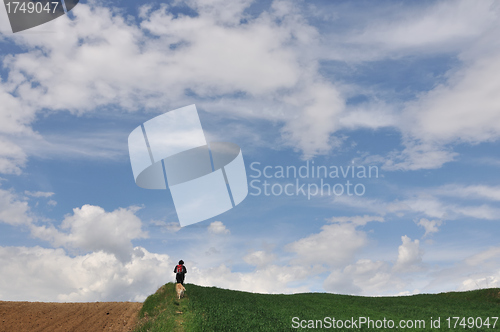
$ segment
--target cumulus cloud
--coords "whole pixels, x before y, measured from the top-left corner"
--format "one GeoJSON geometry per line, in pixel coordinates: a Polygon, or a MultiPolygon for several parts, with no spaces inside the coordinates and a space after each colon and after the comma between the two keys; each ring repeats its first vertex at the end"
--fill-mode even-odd
{"type": "Polygon", "coordinates": [[[211,223],[208,228],[209,233],[216,234],[230,234],[230,232],[226,227],[221,221],[215,221],[211,223]]]}
{"type": "MultiPolygon", "coordinates": [[[[68,301],[142,300],[162,284],[172,279],[168,272],[174,263],[167,255],[155,254],[141,247],[130,248],[131,241],[145,235],[140,229],[140,220],[135,216],[136,208],[118,209],[109,213],[98,207],[87,205],[75,209],[72,215],[66,216],[60,228],[32,225],[32,234],[62,246],[66,249],[55,249],[15,247],[0,247],[0,272],[4,277],[0,283],[0,297],[11,300],[68,301]],[[71,254],[75,246],[92,252],[71,254]],[[107,234],[108,244],[96,234],[100,232],[107,234]],[[124,222],[124,231],[118,231],[118,220],[124,222]],[[122,236],[128,240],[120,242],[114,241],[122,236]]],[[[188,282],[202,285],[264,293],[290,293],[310,291],[321,273],[330,272],[323,284],[324,289],[331,292],[367,295],[395,294],[415,287],[415,282],[405,277],[424,271],[423,254],[419,242],[403,235],[396,262],[363,258],[354,261],[354,254],[361,254],[361,250],[367,243],[367,234],[357,228],[371,221],[384,221],[380,216],[352,216],[348,217],[333,217],[320,233],[309,235],[290,244],[285,248],[297,254],[278,264],[276,255],[264,250],[251,251],[242,260],[256,268],[248,272],[236,272],[226,264],[216,263],[228,257],[215,257],[210,267],[201,268],[199,264],[186,260],[189,267],[188,282]]],[[[484,279],[494,285],[494,262],[498,256],[498,247],[479,253],[463,262],[464,267],[491,265],[487,270],[471,275],[460,270],[452,280],[432,278],[427,274],[416,283],[424,286],[431,280],[430,286],[449,287],[456,285],[465,288],[484,279]]],[[[226,229],[222,223],[213,223],[219,231],[226,229]]],[[[447,274],[443,269],[435,272],[447,274]]]]}
{"type": "MultiPolygon", "coordinates": [[[[63,301],[108,301],[112,300],[133,301],[142,301],[162,284],[170,280],[168,272],[173,264],[168,255],[152,253],[141,247],[132,247],[132,240],[147,237],[146,233],[141,230],[141,221],[135,214],[137,207],[120,208],[108,213],[99,206],[86,205],[74,209],[72,215],[67,215],[59,227],[40,225],[32,214],[27,203],[11,191],[0,190],[0,221],[16,226],[28,226],[33,236],[49,241],[54,245],[64,247],[57,249],[34,247],[0,247],[0,273],[4,276],[0,282],[0,296],[6,300],[63,301]]],[[[50,197],[49,193],[35,193],[31,196],[50,197]]]]}
{"type": "Polygon", "coordinates": [[[141,230],[142,222],[134,213],[140,208],[135,207],[125,208],[120,208],[111,212],[107,212],[101,207],[89,205],[85,205],[80,208],[73,209],[73,215],[66,216],[60,226],[61,230],[52,227],[32,225],[32,234],[37,237],[49,241],[56,246],[61,246],[67,248],[88,251],[102,251],[106,253],[115,255],[121,262],[126,262],[131,259],[133,252],[132,240],[142,238],[146,238],[147,234],[141,230]]]}
{"type": "Polygon", "coordinates": [[[170,281],[165,271],[169,271],[173,264],[168,255],[154,254],[141,247],[136,247],[130,261],[126,264],[117,259],[114,255],[99,251],[79,256],[70,256],[62,249],[47,249],[38,247],[0,247],[0,272],[2,276],[0,283],[0,295],[3,300],[20,301],[30,300],[37,301],[81,302],[86,301],[142,301],[164,283],[170,281]]]}
{"type": "MultiPolygon", "coordinates": [[[[233,272],[230,266],[231,261],[219,255],[210,265],[219,265],[215,268],[209,267],[201,268],[200,264],[196,264],[190,270],[189,282],[195,282],[203,285],[266,293],[285,293],[305,291],[311,290],[315,281],[320,279],[319,275],[323,273],[344,267],[352,262],[355,254],[360,252],[362,248],[366,245],[368,240],[365,231],[356,229],[370,221],[384,221],[380,216],[364,216],[335,217],[328,221],[333,224],[324,225],[319,233],[309,235],[285,245],[284,249],[295,254],[285,258],[267,250],[253,250],[242,257],[245,262],[255,268],[248,272],[233,272]],[[218,263],[221,259],[226,259],[225,263],[218,263]]],[[[208,252],[215,250],[212,246],[208,252]]]]}
{"type": "Polygon", "coordinates": [[[405,235],[401,237],[403,243],[399,246],[398,251],[398,255],[397,260],[394,266],[394,270],[400,272],[412,272],[420,270],[422,267],[422,261],[423,251],[420,247],[420,243],[418,239],[413,241],[407,236],[405,235]]]}

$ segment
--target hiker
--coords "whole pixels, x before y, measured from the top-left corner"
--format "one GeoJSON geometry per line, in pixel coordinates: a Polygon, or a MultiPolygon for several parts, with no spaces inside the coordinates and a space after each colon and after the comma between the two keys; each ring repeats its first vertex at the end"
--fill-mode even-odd
{"type": "Polygon", "coordinates": [[[185,266],[184,265],[184,261],[182,260],[181,259],[174,269],[174,273],[176,273],[176,282],[182,284],[182,286],[185,278],[185,274],[187,273],[187,270],[185,266]]]}

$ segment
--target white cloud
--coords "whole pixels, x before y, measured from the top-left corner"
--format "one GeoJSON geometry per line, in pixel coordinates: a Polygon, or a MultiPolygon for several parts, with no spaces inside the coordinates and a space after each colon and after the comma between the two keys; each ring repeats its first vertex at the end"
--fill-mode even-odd
{"type": "Polygon", "coordinates": [[[320,233],[313,234],[289,244],[287,248],[290,252],[294,252],[298,255],[292,262],[307,266],[311,266],[319,264],[325,264],[328,266],[340,266],[350,261],[358,251],[366,245],[367,241],[366,234],[356,229],[356,225],[349,223],[323,225],[320,233]]]}
{"type": "MultiPolygon", "coordinates": [[[[341,116],[340,124],[349,129],[363,127],[367,128],[394,127],[401,131],[404,148],[390,153],[382,159],[385,170],[412,170],[440,168],[443,164],[457,160],[458,153],[453,151],[455,144],[496,141],[500,138],[500,114],[499,110],[500,98],[496,92],[500,87],[500,80],[494,75],[488,74],[499,70],[500,45],[498,41],[500,9],[494,1],[483,1],[480,6],[465,0],[461,1],[444,1],[425,6],[417,5],[399,6],[392,16],[386,12],[366,19],[364,26],[342,36],[334,35],[335,40],[342,40],[336,52],[330,52],[335,60],[351,62],[355,69],[360,62],[390,60],[397,58],[434,55],[454,56],[460,61],[445,74],[435,78],[436,85],[428,91],[420,93],[412,100],[402,103],[386,101],[386,110],[381,109],[380,95],[385,95],[382,90],[372,102],[365,103],[361,109],[353,107],[341,116]]],[[[373,156],[372,160],[381,158],[373,156]]]]}
{"type": "Polygon", "coordinates": [[[221,221],[215,221],[211,223],[208,228],[208,231],[213,234],[230,234],[230,232],[221,221]]]}
{"type": "Polygon", "coordinates": [[[30,126],[35,117],[35,108],[13,95],[17,82],[23,82],[25,79],[21,73],[9,73],[9,78],[10,82],[6,83],[2,82],[0,85],[0,103],[2,106],[0,113],[0,134],[17,135],[21,134],[26,135],[32,135],[33,132],[30,126]]]}
{"type": "MultiPolygon", "coordinates": [[[[5,138],[0,136],[0,173],[7,174],[21,174],[21,169],[25,164],[27,160],[27,156],[21,147],[17,145],[11,141],[5,138]]],[[[0,115],[2,112],[0,109],[0,115]]]]}
{"type": "Polygon", "coordinates": [[[500,136],[500,117],[499,113],[500,97],[494,92],[500,90],[500,79],[489,73],[498,71],[500,67],[499,53],[500,47],[496,37],[500,31],[498,6],[494,6],[492,2],[485,2],[480,6],[472,9],[469,2],[463,0],[457,7],[462,13],[477,20],[483,21],[478,30],[474,29],[472,24],[468,29],[476,36],[477,41],[473,44],[460,50],[459,56],[463,62],[461,66],[453,69],[448,73],[446,82],[438,85],[431,90],[418,96],[417,100],[407,103],[401,122],[401,128],[407,137],[406,148],[398,157],[405,160],[392,166],[394,168],[408,169],[437,168],[443,164],[453,160],[456,154],[451,151],[449,144],[466,143],[477,143],[497,140],[500,136]]]}
{"type": "Polygon", "coordinates": [[[182,229],[182,228],[179,223],[180,222],[171,222],[159,221],[155,220],[151,222],[154,226],[159,227],[163,230],[164,229],[165,229],[169,232],[173,232],[173,233],[177,232],[182,229]]]}
{"type": "Polygon", "coordinates": [[[93,159],[104,160],[108,159],[115,160],[128,157],[128,153],[126,139],[124,139],[129,133],[117,132],[108,129],[103,132],[93,131],[90,136],[88,131],[80,132],[75,131],[70,133],[60,134],[49,133],[43,136],[15,138],[16,143],[27,155],[42,159],[53,158],[66,160],[77,158],[89,160],[93,159]]]}
{"type": "Polygon", "coordinates": [[[403,272],[405,273],[414,272],[422,269],[422,261],[423,251],[420,247],[419,239],[413,241],[407,236],[405,235],[401,237],[403,243],[399,246],[398,251],[398,255],[396,263],[394,266],[394,270],[398,272],[403,272]]]}
{"type": "Polygon", "coordinates": [[[479,219],[492,220],[498,220],[500,213],[500,209],[489,206],[485,204],[478,206],[459,206],[455,207],[456,211],[461,215],[479,219]]]}
{"type": "Polygon", "coordinates": [[[459,286],[457,290],[462,291],[467,291],[485,288],[498,288],[500,285],[500,271],[494,275],[488,276],[482,277],[484,276],[478,276],[475,278],[469,278],[463,281],[461,285],[459,286]]]}
{"type": "MultiPolygon", "coordinates": [[[[493,248],[470,257],[460,264],[468,268],[455,269],[456,277],[446,280],[446,269],[436,268],[428,274],[419,241],[403,235],[396,262],[363,258],[353,261],[355,254],[360,255],[368,240],[365,232],[355,229],[371,221],[384,221],[380,216],[354,216],[350,217],[333,217],[320,233],[309,235],[284,247],[296,253],[298,257],[288,257],[284,265],[276,265],[277,261],[283,262],[283,258],[263,250],[252,251],[242,258],[246,263],[255,266],[255,270],[248,272],[235,272],[220,260],[227,261],[227,255],[216,254],[208,268],[201,268],[199,264],[186,260],[189,271],[186,282],[210,286],[264,293],[290,293],[311,291],[323,272],[331,272],[322,285],[326,291],[342,293],[368,295],[394,295],[401,292],[413,292],[417,289],[449,289],[473,287],[474,283],[495,285],[495,269],[499,248],[493,248]],[[465,273],[475,266],[481,266],[483,270],[473,274],[465,273]]],[[[64,233],[54,228],[33,226],[33,235],[48,239],[51,235],[54,243],[60,241],[67,248],[79,247],[94,251],[86,254],[69,255],[64,249],[53,249],[14,247],[0,248],[0,272],[4,277],[0,283],[0,296],[5,299],[16,300],[65,301],[142,300],[163,283],[173,280],[169,272],[174,263],[168,256],[150,253],[146,249],[137,247],[130,250],[130,241],[141,236],[140,223],[132,208],[107,212],[98,207],[86,205],[65,218],[61,227],[69,232],[64,233]],[[109,228],[118,229],[117,220],[124,222],[132,232],[111,233],[109,245],[95,238],[96,232],[108,233],[109,228]],[[122,236],[128,239],[113,246],[114,238],[122,236]],[[129,254],[126,260],[119,258],[129,254]]],[[[209,240],[204,247],[210,247],[209,251],[217,251],[209,240]]],[[[190,254],[199,255],[199,249],[190,254]]]]}
{"type": "MultiPolygon", "coordinates": [[[[420,241],[411,239],[407,236],[401,236],[402,243],[398,248],[396,261],[361,258],[356,261],[348,260],[337,266],[331,266],[327,269],[318,265],[311,268],[310,262],[301,262],[290,259],[286,265],[276,265],[271,263],[276,259],[274,255],[261,250],[253,252],[245,256],[245,261],[257,267],[253,272],[234,272],[225,264],[220,264],[216,267],[201,269],[195,266],[190,269],[189,281],[203,285],[265,293],[283,293],[310,291],[321,273],[330,272],[328,276],[323,283],[324,290],[336,293],[366,295],[390,295],[413,294],[421,291],[433,291],[475,289],[488,286],[493,287],[498,284],[499,276],[498,256],[500,251],[496,248],[491,248],[464,259],[460,258],[455,262],[456,266],[451,268],[444,266],[431,266],[423,261],[423,251],[420,247],[420,241]]],[[[431,249],[427,256],[431,258],[435,254],[431,249]]]]}
{"type": "Polygon", "coordinates": [[[418,225],[423,227],[425,229],[425,233],[423,237],[425,237],[430,234],[435,233],[439,231],[438,227],[441,226],[442,222],[441,220],[430,220],[423,218],[421,218],[417,223],[418,225]]]}
{"type": "Polygon", "coordinates": [[[120,208],[111,212],[107,212],[99,206],[85,205],[80,208],[73,209],[73,215],[66,216],[60,227],[63,231],[58,230],[54,227],[38,226],[33,225],[31,231],[34,236],[49,241],[56,246],[62,246],[66,248],[88,251],[101,251],[115,255],[121,262],[126,262],[131,259],[133,252],[132,240],[147,237],[147,234],[141,230],[142,222],[134,213],[140,208],[132,207],[126,209],[120,208]]]}
{"type": "Polygon", "coordinates": [[[53,196],[54,194],[53,192],[49,192],[35,191],[37,192],[27,191],[27,190],[23,193],[25,193],[25,195],[37,198],[41,197],[46,198],[53,196]]]}
{"type": "Polygon", "coordinates": [[[500,201],[500,187],[498,186],[475,185],[471,185],[467,186],[454,184],[439,187],[435,191],[436,195],[452,197],[468,198],[477,199],[485,199],[493,201],[500,201]]]}
{"type": "Polygon", "coordinates": [[[356,225],[364,225],[371,221],[373,221],[384,222],[384,218],[380,216],[376,216],[365,215],[361,216],[350,216],[332,217],[326,220],[333,223],[335,222],[342,223],[346,222],[350,222],[356,225]]]}
{"type": "MultiPolygon", "coordinates": [[[[243,12],[252,1],[233,1],[230,6],[216,1],[186,1],[199,14],[194,17],[183,15],[174,16],[168,12],[169,6],[165,4],[154,10],[149,6],[140,9],[140,24],[136,25],[124,19],[120,13],[101,7],[95,3],[81,4],[73,9],[74,21],[62,17],[47,24],[58,31],[58,37],[54,39],[52,34],[18,34],[6,36],[26,48],[27,52],[7,56],[3,62],[10,75],[4,87],[4,97],[12,106],[2,109],[0,116],[5,116],[13,124],[0,127],[0,132],[29,131],[37,112],[43,110],[68,110],[77,114],[90,112],[101,106],[114,106],[131,111],[140,108],[162,110],[171,109],[200,98],[210,111],[227,112],[236,116],[278,121],[283,124],[282,133],[287,140],[284,144],[298,148],[308,157],[327,152],[340,142],[330,136],[338,129],[337,118],[344,108],[344,101],[336,87],[322,78],[318,71],[317,60],[312,60],[305,50],[319,42],[318,31],[307,22],[296,7],[287,2],[275,1],[270,9],[253,18],[243,12]],[[233,99],[233,93],[241,96],[233,99]],[[237,107],[231,107],[237,99],[237,107]],[[189,90],[190,98],[184,94],[189,90]],[[222,99],[228,103],[217,102],[222,99]]],[[[17,173],[22,165],[20,161],[12,166],[17,173]]],[[[41,144],[46,149],[55,144],[41,144]]]]}
{"type": "Polygon", "coordinates": [[[234,25],[238,25],[242,16],[242,12],[252,4],[253,0],[239,0],[231,1],[231,3],[221,0],[206,0],[202,1],[198,0],[186,0],[185,2],[191,7],[195,9],[199,12],[203,13],[212,17],[218,22],[226,24],[234,25]]]}
{"type": "Polygon", "coordinates": [[[441,199],[441,189],[435,188],[420,190],[413,190],[409,197],[388,202],[380,199],[371,199],[363,197],[335,197],[333,203],[348,207],[353,207],[361,211],[383,215],[390,213],[394,214],[398,217],[402,217],[406,213],[410,213],[424,216],[431,219],[448,220],[454,220],[466,217],[485,220],[496,220],[500,214],[500,209],[487,204],[475,205],[466,202],[461,204],[441,199]]]}
{"type": "Polygon", "coordinates": [[[265,266],[276,260],[276,255],[267,253],[267,252],[260,250],[259,251],[255,251],[243,257],[243,259],[246,263],[257,267],[260,268],[265,266]]]}
{"type": "Polygon", "coordinates": [[[441,85],[424,95],[416,102],[409,106],[408,111],[416,122],[412,131],[414,136],[429,141],[438,141],[443,143],[457,141],[475,143],[494,140],[500,138],[499,111],[500,97],[495,93],[500,87],[500,79],[488,73],[499,71],[500,63],[497,52],[492,55],[478,59],[472,63],[451,76],[446,85],[441,85]]]}
{"type": "Polygon", "coordinates": [[[470,255],[469,256],[456,262],[451,267],[442,267],[432,273],[426,289],[432,291],[455,290],[461,291],[493,287],[498,287],[500,284],[500,268],[499,261],[500,249],[497,247],[491,247],[470,255]]]}
{"type": "Polygon", "coordinates": [[[426,7],[410,6],[406,9],[398,6],[400,15],[393,18],[373,19],[361,34],[353,37],[356,42],[387,51],[398,52],[446,52],[462,50],[465,45],[470,45],[490,29],[497,25],[497,16],[494,9],[494,1],[484,1],[479,4],[463,1],[443,1],[426,7]]]}
{"type": "MultiPolygon", "coordinates": [[[[29,51],[5,57],[4,64],[10,75],[5,83],[0,85],[0,104],[6,105],[0,112],[0,134],[32,133],[30,127],[41,110],[68,110],[78,114],[109,106],[133,111],[139,108],[165,110],[200,100],[207,111],[228,113],[237,117],[270,120],[281,124],[282,144],[301,150],[305,158],[327,153],[341,144],[341,139],[332,136],[338,129],[349,128],[393,126],[402,131],[405,149],[388,154],[383,167],[389,170],[412,170],[438,168],[458,157],[448,144],[460,142],[479,142],[498,139],[500,131],[497,108],[498,79],[489,73],[497,71],[499,46],[494,42],[498,29],[498,6],[489,0],[473,6],[467,1],[453,2],[447,1],[427,6],[408,6],[403,14],[392,17],[371,18],[360,32],[347,33],[333,42],[326,42],[319,30],[308,23],[299,7],[287,1],[274,1],[269,9],[254,17],[245,13],[252,1],[235,1],[228,5],[218,1],[185,1],[199,15],[195,16],[169,14],[169,5],[141,7],[138,25],[124,19],[119,12],[104,8],[95,3],[81,4],[74,9],[75,21],[62,17],[47,24],[59,31],[57,39],[51,34],[19,34],[5,36],[29,51]],[[336,83],[328,82],[319,72],[319,60],[343,53],[341,60],[351,62],[364,55],[364,60],[391,59],[398,56],[426,53],[456,54],[464,63],[446,75],[447,81],[403,106],[377,100],[366,107],[345,109],[345,97],[336,83]]],[[[14,141],[5,139],[5,147],[0,146],[0,173],[19,173],[26,161],[26,153],[36,154],[36,149],[29,150],[29,143],[21,148],[14,141]]],[[[100,146],[91,143],[75,152],[89,155],[100,146]]],[[[47,142],[40,145],[46,148],[72,150],[69,146],[47,142]]],[[[101,155],[117,154],[116,149],[103,150],[100,144],[101,155]]]]}
{"type": "Polygon", "coordinates": [[[454,207],[446,204],[436,199],[430,195],[423,194],[416,197],[414,197],[398,202],[399,204],[392,205],[392,204],[389,205],[392,211],[393,212],[406,210],[411,211],[419,212],[423,213],[429,217],[443,219],[452,218],[452,216],[456,215],[453,210],[454,207]]]}
{"type": "Polygon", "coordinates": [[[403,243],[398,247],[398,256],[396,262],[385,261],[381,260],[361,259],[352,264],[349,264],[342,268],[334,269],[324,281],[323,286],[327,291],[345,294],[370,295],[397,295],[403,292],[416,291],[415,286],[425,286],[429,279],[428,275],[418,273],[425,272],[422,260],[423,251],[420,249],[418,240],[413,241],[405,235],[401,237],[403,243]],[[416,276],[419,280],[417,281],[413,280],[416,276]]]}
{"type": "Polygon", "coordinates": [[[310,290],[307,286],[289,287],[288,284],[293,282],[304,281],[311,273],[309,269],[299,266],[288,266],[268,265],[253,272],[244,273],[240,272],[232,272],[230,268],[223,264],[216,267],[202,270],[195,268],[190,269],[186,278],[187,282],[205,286],[214,286],[223,288],[262,293],[285,293],[306,292],[310,290]]]}
{"type": "MultiPolygon", "coordinates": [[[[31,234],[66,249],[48,249],[37,247],[0,247],[0,272],[3,276],[0,286],[0,296],[7,300],[66,301],[85,301],[128,300],[141,301],[162,284],[172,280],[168,272],[174,264],[167,255],[154,254],[141,247],[132,248],[131,240],[147,236],[141,229],[141,221],[135,214],[138,208],[132,207],[126,209],[122,208],[109,212],[97,206],[87,205],[74,209],[72,215],[66,216],[59,228],[36,224],[28,217],[29,207],[9,191],[1,190],[2,202],[7,202],[11,209],[0,209],[3,214],[3,221],[16,225],[24,224],[31,225],[31,234]],[[89,253],[80,254],[82,250],[89,253]]],[[[265,254],[257,251],[247,255],[246,260],[258,268],[252,273],[233,272],[223,265],[217,268],[201,269],[194,265],[189,268],[188,282],[219,287],[267,293],[290,293],[296,291],[309,291],[307,286],[287,287],[290,282],[302,281],[312,272],[308,269],[298,266],[279,266],[270,264],[276,255],[265,254]]],[[[218,234],[228,234],[229,230],[220,222],[213,222],[209,227],[209,231],[218,234]]]]}
{"type": "Polygon", "coordinates": [[[455,207],[446,205],[436,198],[431,195],[424,193],[420,195],[414,196],[404,199],[398,199],[388,202],[381,199],[374,199],[363,197],[355,197],[339,196],[334,198],[334,203],[344,206],[356,208],[358,211],[362,211],[384,215],[388,213],[393,213],[402,216],[404,212],[410,212],[423,213],[427,216],[433,218],[446,219],[450,217],[448,213],[455,207]]]}
{"type": "Polygon", "coordinates": [[[331,273],[325,280],[323,286],[326,291],[344,294],[375,295],[379,295],[388,292],[393,294],[407,285],[397,277],[392,274],[390,266],[387,262],[379,261],[372,261],[368,259],[360,259],[354,264],[346,266],[343,270],[337,270],[331,273]]]}
{"type": "MultiPolygon", "coordinates": [[[[354,106],[348,107],[344,113],[339,117],[339,123],[342,128],[353,130],[360,128],[367,128],[376,129],[386,127],[396,127],[398,124],[398,117],[394,110],[392,110],[393,106],[382,102],[372,102],[367,105],[359,106],[354,106]]],[[[357,91],[352,94],[360,93],[357,91]]]]}
{"type": "Polygon", "coordinates": [[[0,221],[9,224],[18,226],[31,224],[34,220],[32,216],[27,202],[22,200],[12,191],[0,189],[0,221]]]}
{"type": "Polygon", "coordinates": [[[459,154],[438,144],[426,142],[419,142],[408,140],[405,143],[405,148],[401,151],[394,151],[389,154],[382,167],[385,170],[408,170],[431,169],[439,168],[444,164],[455,160],[458,155],[459,154]]]}
{"type": "Polygon", "coordinates": [[[491,206],[487,204],[473,205],[467,203],[459,204],[456,202],[448,202],[440,199],[434,195],[433,189],[430,189],[423,192],[414,197],[387,205],[390,212],[407,211],[420,212],[431,218],[446,220],[452,220],[467,217],[486,220],[493,220],[498,219],[498,215],[500,215],[500,209],[491,206]]]}
{"type": "Polygon", "coordinates": [[[332,133],[339,129],[338,120],[340,114],[344,108],[344,101],[339,92],[332,86],[324,82],[311,82],[307,79],[304,90],[290,97],[285,98],[286,102],[302,110],[299,114],[289,114],[292,116],[288,120],[282,131],[285,138],[289,140],[288,144],[303,151],[305,158],[310,158],[318,154],[325,154],[333,147],[337,147],[341,144],[341,139],[331,137],[332,133]]]}
{"type": "Polygon", "coordinates": [[[469,257],[465,260],[465,263],[471,266],[475,266],[479,265],[496,258],[500,257],[500,247],[493,247],[479,253],[469,257]]]}
{"type": "MultiPolygon", "coordinates": [[[[251,1],[187,1],[199,14],[194,17],[168,14],[166,4],[158,9],[142,7],[139,25],[123,19],[120,14],[92,3],[74,7],[75,21],[63,17],[50,23],[60,32],[56,35],[24,34],[8,36],[27,52],[6,57],[3,63],[9,74],[0,84],[0,173],[19,174],[29,155],[42,156],[49,152],[60,157],[70,155],[109,157],[124,155],[117,136],[96,135],[87,139],[64,139],[56,135],[40,138],[30,127],[41,112],[68,110],[76,114],[109,108],[133,112],[137,108],[162,111],[186,104],[188,99],[204,102],[203,109],[212,112],[228,112],[234,117],[276,121],[282,125],[280,132],[288,145],[300,150],[305,158],[326,153],[341,142],[331,135],[340,129],[396,127],[402,132],[404,149],[379,158],[389,170],[435,169],[457,158],[453,144],[499,140],[499,79],[490,73],[499,72],[497,8],[487,1],[475,6],[467,2],[441,2],[404,15],[400,20],[369,21],[366,29],[359,35],[346,34],[347,41],[362,51],[364,60],[390,59],[398,56],[453,52],[462,63],[444,76],[445,82],[404,105],[393,105],[380,100],[362,108],[346,108],[342,89],[320,77],[317,48],[322,43],[329,53],[337,53],[338,44],[324,42],[318,31],[310,25],[292,2],[275,1],[269,10],[255,17],[243,13],[251,1]]],[[[201,263],[190,267],[189,282],[259,292],[292,292],[309,290],[308,279],[326,271],[331,272],[324,284],[326,290],[376,295],[413,285],[401,275],[421,272],[424,265],[420,242],[403,235],[396,262],[357,258],[368,243],[368,235],[358,227],[373,221],[383,222],[387,213],[414,213],[426,215],[417,223],[425,229],[424,237],[437,231],[441,221],[463,217],[497,220],[500,210],[486,204],[479,205],[447,203],[442,197],[474,198],[500,201],[499,188],[491,186],[450,186],[387,203],[377,199],[357,199],[335,198],[336,202],[365,209],[381,216],[332,217],[319,233],[307,235],[285,247],[295,255],[283,267],[272,263],[282,258],[263,250],[252,251],[242,259],[256,268],[251,273],[233,272],[222,254],[227,237],[212,236],[204,251],[211,258],[202,264],[218,267],[203,269],[201,263]]],[[[161,284],[165,271],[171,271],[169,256],[152,254],[141,248],[133,248],[132,240],[146,237],[134,207],[107,212],[100,207],[85,205],[66,217],[60,227],[36,225],[27,203],[10,191],[0,190],[0,220],[11,225],[31,225],[32,235],[66,249],[52,249],[12,247],[0,249],[0,273],[6,276],[0,289],[0,297],[7,299],[74,300],[141,299],[161,284]]],[[[452,279],[443,269],[441,285],[461,285],[466,288],[498,281],[498,267],[492,262],[499,256],[495,248],[471,257],[460,265],[461,270],[452,279]],[[485,268],[470,275],[471,266],[485,268]]],[[[207,231],[218,235],[231,233],[221,221],[211,223],[207,231]]],[[[156,223],[173,232],[179,231],[178,223],[156,223]]],[[[341,60],[353,63],[360,54],[350,53],[341,60]]],[[[26,193],[29,197],[42,197],[50,193],[26,193]]]]}
{"type": "MultiPolygon", "coordinates": [[[[289,33],[286,29],[279,29],[269,16],[263,16],[257,21],[252,21],[247,25],[236,24],[228,26],[219,20],[217,4],[206,4],[197,8],[200,16],[194,17],[184,16],[177,18],[165,11],[166,7],[150,14],[150,17],[141,23],[141,27],[156,35],[163,37],[168,44],[185,43],[175,51],[171,51],[165,59],[176,64],[176,68],[170,66],[166,68],[175,75],[179,83],[184,84],[183,88],[189,88],[189,80],[195,92],[206,96],[215,93],[220,94],[240,91],[244,91],[254,95],[262,95],[274,90],[279,87],[290,88],[294,86],[298,79],[301,71],[298,65],[295,54],[290,49],[282,44],[290,39],[289,33]]],[[[231,20],[243,18],[241,11],[232,13],[231,20]]]]}
{"type": "Polygon", "coordinates": [[[492,288],[500,286],[500,267],[498,263],[500,255],[500,247],[491,247],[467,258],[458,266],[464,270],[461,274],[462,279],[460,285],[458,286],[458,290],[471,290],[481,288],[492,288]]]}
{"type": "Polygon", "coordinates": [[[20,301],[58,301],[62,302],[85,301],[142,301],[162,284],[169,281],[165,271],[170,271],[173,264],[168,255],[153,254],[140,247],[135,248],[131,260],[127,263],[120,262],[115,256],[99,251],[80,256],[70,256],[62,249],[47,249],[39,247],[0,247],[0,271],[2,277],[0,281],[0,295],[3,300],[20,301]]]}

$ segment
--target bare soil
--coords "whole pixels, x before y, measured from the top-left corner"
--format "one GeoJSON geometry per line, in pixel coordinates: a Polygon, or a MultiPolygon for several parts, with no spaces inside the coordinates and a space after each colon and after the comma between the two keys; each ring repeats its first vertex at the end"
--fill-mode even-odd
{"type": "Polygon", "coordinates": [[[134,302],[105,302],[83,303],[54,303],[32,302],[4,302],[0,301],[0,331],[3,332],[64,332],[89,332],[110,331],[115,332],[120,331],[133,331],[136,324],[138,312],[142,306],[142,303],[134,302]]]}

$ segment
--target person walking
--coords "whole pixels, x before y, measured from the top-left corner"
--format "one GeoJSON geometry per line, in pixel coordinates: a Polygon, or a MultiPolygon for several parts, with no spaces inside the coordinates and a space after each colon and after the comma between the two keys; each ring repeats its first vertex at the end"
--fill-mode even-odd
{"type": "Polygon", "coordinates": [[[185,275],[187,272],[187,270],[185,266],[184,265],[184,261],[182,260],[181,259],[174,269],[174,271],[172,272],[176,273],[176,282],[181,284],[183,285],[185,277],[185,275]]]}

